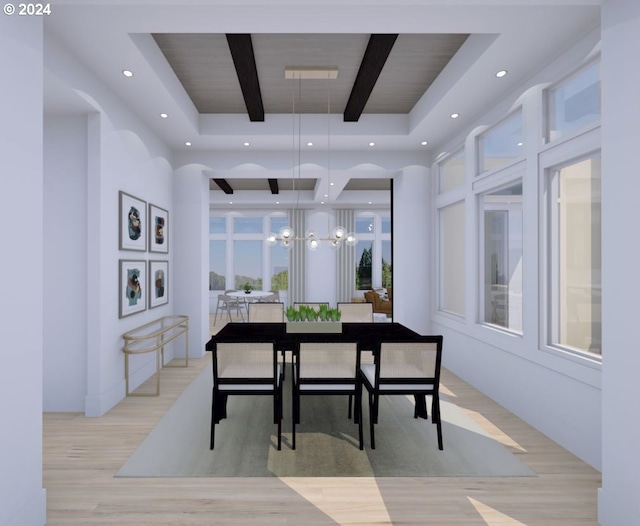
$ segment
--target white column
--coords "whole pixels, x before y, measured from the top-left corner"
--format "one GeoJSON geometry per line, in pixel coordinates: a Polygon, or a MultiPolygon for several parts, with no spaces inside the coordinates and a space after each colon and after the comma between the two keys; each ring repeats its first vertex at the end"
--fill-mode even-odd
{"type": "Polygon", "coordinates": [[[401,323],[422,334],[428,334],[430,330],[433,299],[432,283],[433,259],[428,247],[432,246],[433,200],[431,194],[430,170],[424,166],[411,166],[403,169],[402,173],[394,178],[393,185],[393,313],[393,321],[401,323]]]}
{"type": "Polygon", "coordinates": [[[602,384],[602,486],[598,498],[598,518],[602,526],[640,524],[640,420],[638,416],[638,402],[640,398],[640,301],[640,242],[636,227],[640,222],[640,178],[637,171],[640,166],[640,97],[640,71],[637,60],[640,43],[640,4],[635,0],[607,0],[602,5],[602,60],[601,65],[602,97],[602,306],[603,346],[602,384]]]}
{"type": "Polygon", "coordinates": [[[2,227],[2,256],[0,260],[0,331],[2,335],[2,366],[0,370],[0,522],[3,526],[43,525],[46,521],[46,493],[42,486],[42,467],[43,277],[43,59],[42,43],[43,37],[42,17],[14,16],[1,15],[0,20],[0,67],[4,73],[0,88],[0,157],[0,223],[2,227]]]}
{"type": "MultiPolygon", "coordinates": [[[[173,239],[170,241],[173,253],[173,269],[170,269],[169,297],[173,296],[173,314],[185,314],[189,316],[189,357],[204,357],[206,342],[210,339],[209,328],[209,297],[208,284],[209,262],[209,196],[208,179],[203,173],[201,166],[186,166],[175,171],[173,187],[174,192],[172,221],[173,225],[173,239]]],[[[176,356],[183,356],[182,345],[177,345],[176,356]]]]}

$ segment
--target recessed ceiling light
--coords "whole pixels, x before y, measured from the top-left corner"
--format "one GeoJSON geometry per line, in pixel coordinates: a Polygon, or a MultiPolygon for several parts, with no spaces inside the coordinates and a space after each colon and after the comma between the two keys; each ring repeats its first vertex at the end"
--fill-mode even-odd
{"type": "Polygon", "coordinates": [[[334,186],[335,183],[331,182],[330,185],[330,186],[334,186]]]}
{"type": "Polygon", "coordinates": [[[321,201],[321,204],[323,205],[326,203],[323,201],[321,201]]]}
{"type": "Polygon", "coordinates": [[[457,113],[453,113],[449,116],[453,119],[455,119],[459,117],[459,114],[457,113]]]}
{"type": "Polygon", "coordinates": [[[229,201],[229,204],[233,204],[233,202],[231,201],[229,201]]]}
{"type": "Polygon", "coordinates": [[[191,146],[192,144],[192,143],[188,141],[186,142],[185,143],[186,146],[191,146]]]}
{"type": "Polygon", "coordinates": [[[278,201],[276,201],[276,204],[280,204],[280,202],[278,201]]]}
{"type": "Polygon", "coordinates": [[[325,194],[324,197],[327,198],[328,196],[328,194],[325,194]]]}
{"type": "Polygon", "coordinates": [[[371,205],[372,203],[372,201],[369,201],[368,204],[371,205]]]}
{"type": "Polygon", "coordinates": [[[168,118],[168,114],[164,113],[160,113],[160,117],[164,119],[168,118]]]}
{"type": "Polygon", "coordinates": [[[307,146],[313,146],[313,142],[309,142],[308,141],[307,146]]]}
{"type": "Polygon", "coordinates": [[[244,144],[243,142],[244,146],[248,146],[251,144],[248,142],[244,142],[244,144]]]}
{"type": "Polygon", "coordinates": [[[375,146],[375,142],[371,142],[370,141],[369,146],[375,146]]]}
{"type": "Polygon", "coordinates": [[[428,141],[423,141],[422,140],[421,145],[426,146],[428,143],[428,141]]]}
{"type": "Polygon", "coordinates": [[[133,77],[133,75],[134,75],[132,71],[124,69],[122,72],[125,77],[133,77]]]}
{"type": "Polygon", "coordinates": [[[495,76],[499,78],[500,78],[504,77],[507,73],[507,70],[501,70],[497,72],[496,72],[495,76]]]}
{"type": "Polygon", "coordinates": [[[518,141],[517,146],[523,146],[523,142],[519,142],[518,141]]]}

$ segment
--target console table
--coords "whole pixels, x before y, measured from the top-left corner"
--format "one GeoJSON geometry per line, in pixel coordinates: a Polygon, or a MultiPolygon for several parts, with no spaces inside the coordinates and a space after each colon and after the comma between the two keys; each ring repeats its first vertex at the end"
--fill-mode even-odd
{"type": "Polygon", "coordinates": [[[126,396],[158,396],[160,389],[160,367],[188,367],[188,315],[171,315],[160,318],[131,330],[123,334],[125,344],[123,350],[125,357],[125,370],[126,396]],[[154,393],[131,393],[129,389],[129,355],[148,353],[156,351],[156,389],[154,393]],[[181,336],[185,335],[185,365],[164,365],[164,346],[181,336]]]}

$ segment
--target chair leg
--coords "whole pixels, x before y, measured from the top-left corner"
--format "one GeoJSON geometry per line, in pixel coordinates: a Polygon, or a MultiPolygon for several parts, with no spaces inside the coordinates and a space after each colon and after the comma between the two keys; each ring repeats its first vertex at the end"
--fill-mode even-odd
{"type": "Polygon", "coordinates": [[[355,394],[356,402],[355,413],[354,418],[358,425],[359,447],[360,451],[364,449],[363,431],[362,418],[362,393],[361,386],[356,386],[356,396],[355,394]]]}
{"type": "Polygon", "coordinates": [[[297,414],[299,402],[296,398],[296,391],[294,383],[292,381],[292,449],[295,450],[296,448],[296,432],[295,427],[298,416],[297,414]]]}
{"type": "Polygon", "coordinates": [[[215,391],[212,395],[211,421],[210,440],[210,450],[214,450],[215,425],[215,391]]]}
{"type": "Polygon", "coordinates": [[[352,417],[352,406],[353,402],[352,400],[352,396],[351,393],[348,397],[348,419],[351,419],[352,417]]]}
{"type": "Polygon", "coordinates": [[[371,449],[375,449],[374,421],[374,397],[373,393],[369,392],[369,409],[370,429],[370,433],[371,449]]]}
{"type": "Polygon", "coordinates": [[[440,410],[439,399],[438,395],[434,395],[433,398],[432,416],[432,420],[437,426],[437,430],[438,444],[439,450],[443,450],[443,445],[442,430],[440,410]]]}
{"type": "Polygon", "coordinates": [[[276,399],[274,402],[276,403],[277,419],[277,433],[278,437],[277,446],[277,450],[280,451],[281,449],[281,434],[282,426],[283,404],[282,379],[281,377],[280,385],[276,395],[276,399]]]}

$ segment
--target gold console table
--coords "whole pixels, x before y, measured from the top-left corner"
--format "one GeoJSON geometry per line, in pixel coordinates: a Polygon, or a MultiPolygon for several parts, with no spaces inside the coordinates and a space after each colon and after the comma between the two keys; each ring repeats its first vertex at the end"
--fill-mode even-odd
{"type": "Polygon", "coordinates": [[[188,367],[188,315],[173,315],[160,318],[124,333],[123,338],[125,342],[123,350],[125,357],[125,370],[126,396],[158,396],[160,391],[160,367],[188,367]],[[129,388],[129,355],[148,353],[156,351],[156,388],[155,393],[130,393],[129,388]],[[185,365],[164,365],[164,346],[185,334],[185,365]]]}

